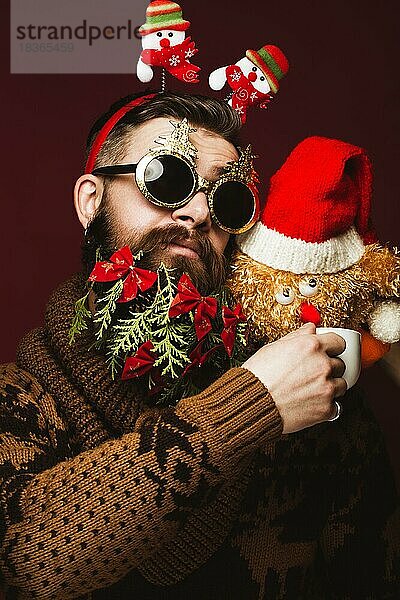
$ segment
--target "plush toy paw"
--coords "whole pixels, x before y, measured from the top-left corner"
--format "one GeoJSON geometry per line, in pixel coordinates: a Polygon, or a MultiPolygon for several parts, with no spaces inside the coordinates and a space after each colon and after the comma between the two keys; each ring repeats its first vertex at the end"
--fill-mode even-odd
{"type": "Polygon", "coordinates": [[[369,332],[364,330],[360,330],[361,336],[361,364],[363,369],[371,367],[373,365],[389,352],[391,345],[383,342],[379,340],[372,336],[369,332]]]}
{"type": "Polygon", "coordinates": [[[227,82],[226,71],[226,67],[224,66],[219,68],[218,68],[212,72],[209,76],[209,85],[212,90],[218,91],[222,89],[227,82]]]}
{"type": "Polygon", "coordinates": [[[152,68],[148,65],[146,65],[140,58],[137,64],[137,71],[136,69],[137,76],[142,83],[147,83],[151,81],[153,77],[153,72],[152,68]]]}

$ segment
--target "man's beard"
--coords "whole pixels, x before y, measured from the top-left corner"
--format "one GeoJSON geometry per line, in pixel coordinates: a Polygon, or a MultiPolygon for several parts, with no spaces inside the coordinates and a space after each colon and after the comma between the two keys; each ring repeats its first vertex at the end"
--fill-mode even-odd
{"type": "Polygon", "coordinates": [[[154,228],[149,232],[142,234],[134,232],[130,235],[122,235],[107,205],[106,197],[95,216],[89,224],[85,233],[85,239],[82,251],[82,261],[87,278],[95,265],[98,249],[102,260],[108,259],[117,249],[128,245],[134,255],[141,249],[145,255],[140,260],[139,267],[156,271],[162,261],[166,267],[174,269],[177,278],[185,272],[203,296],[219,291],[224,286],[229,270],[229,262],[232,251],[232,243],[230,239],[224,254],[220,254],[216,251],[208,237],[196,230],[189,230],[184,225],[171,224],[166,226],[154,228]],[[172,243],[177,244],[190,240],[196,247],[198,258],[191,258],[174,254],[167,247],[172,243]]]}

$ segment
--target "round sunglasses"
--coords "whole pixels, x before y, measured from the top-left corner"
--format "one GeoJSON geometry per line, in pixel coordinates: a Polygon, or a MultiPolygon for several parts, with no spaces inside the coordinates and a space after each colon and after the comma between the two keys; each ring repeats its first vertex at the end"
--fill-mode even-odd
{"type": "Polygon", "coordinates": [[[192,163],[184,156],[173,151],[161,149],[147,153],[138,163],[130,164],[120,164],[100,167],[93,170],[91,174],[110,176],[128,174],[135,174],[135,178],[138,188],[147,200],[158,206],[172,210],[183,206],[189,202],[197,192],[202,191],[206,194],[212,220],[222,229],[233,234],[238,234],[249,230],[255,223],[259,216],[259,201],[256,187],[251,183],[245,183],[229,173],[229,168],[214,182],[205,179],[198,175],[192,163]]]}

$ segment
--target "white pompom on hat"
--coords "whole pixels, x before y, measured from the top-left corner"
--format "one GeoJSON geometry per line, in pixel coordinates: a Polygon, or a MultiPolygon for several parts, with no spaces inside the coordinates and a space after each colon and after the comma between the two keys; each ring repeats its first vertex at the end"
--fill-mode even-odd
{"type": "Polygon", "coordinates": [[[382,302],[378,302],[374,310],[367,321],[370,329],[370,333],[376,338],[385,343],[394,343],[400,340],[400,302],[384,301],[382,302]]]}

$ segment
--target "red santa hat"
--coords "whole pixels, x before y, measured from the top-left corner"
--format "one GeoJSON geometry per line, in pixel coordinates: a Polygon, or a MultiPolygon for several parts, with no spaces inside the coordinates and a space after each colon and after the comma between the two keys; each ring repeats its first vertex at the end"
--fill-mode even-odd
{"type": "Polygon", "coordinates": [[[359,261],[364,252],[365,245],[377,241],[370,222],[370,212],[372,189],[372,169],[370,161],[363,149],[341,141],[320,137],[309,137],[297,145],[283,165],[272,178],[265,208],[260,221],[249,231],[237,237],[238,246],[243,252],[259,262],[276,269],[298,273],[334,273],[347,268],[359,261]]]}

